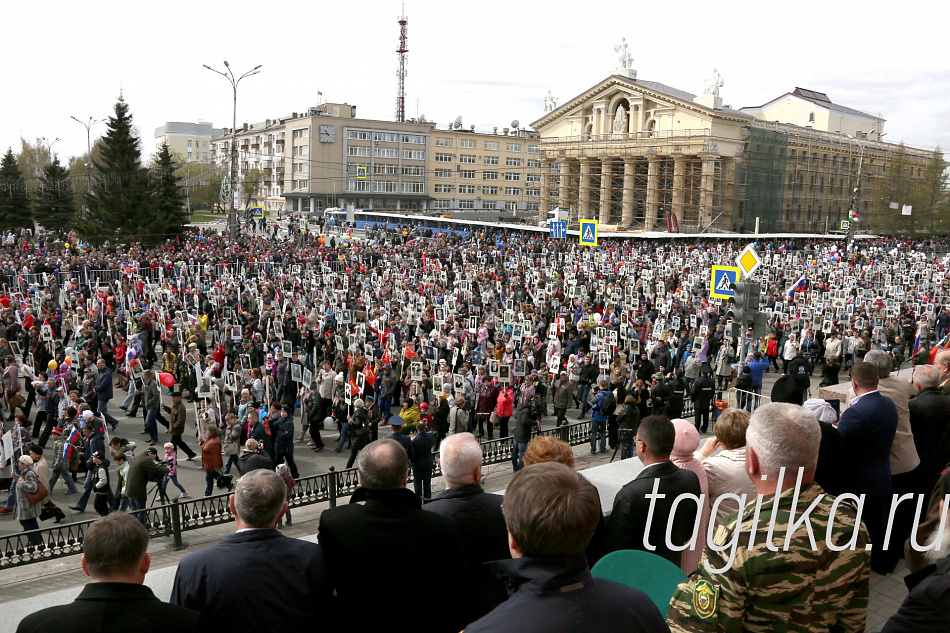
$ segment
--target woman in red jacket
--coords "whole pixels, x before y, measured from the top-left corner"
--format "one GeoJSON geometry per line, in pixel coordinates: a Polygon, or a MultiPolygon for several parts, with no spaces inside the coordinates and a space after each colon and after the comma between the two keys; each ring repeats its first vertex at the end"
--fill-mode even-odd
{"type": "Polygon", "coordinates": [[[509,437],[508,426],[509,419],[513,412],[513,391],[509,383],[505,383],[501,388],[498,394],[496,412],[499,419],[500,432],[499,437],[504,438],[509,437]]]}

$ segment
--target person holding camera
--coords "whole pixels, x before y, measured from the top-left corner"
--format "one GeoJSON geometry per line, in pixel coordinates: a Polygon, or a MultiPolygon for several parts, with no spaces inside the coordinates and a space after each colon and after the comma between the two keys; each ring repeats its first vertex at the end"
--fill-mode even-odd
{"type": "MultiPolygon", "coordinates": [[[[134,512],[144,510],[147,502],[147,486],[149,482],[161,483],[170,470],[167,466],[158,463],[158,451],[153,447],[149,447],[144,452],[133,459],[129,467],[127,490],[130,511],[134,512]]],[[[139,521],[145,522],[145,513],[138,513],[139,521]]]]}
{"type": "Polygon", "coordinates": [[[640,411],[636,403],[633,395],[627,395],[623,405],[619,410],[617,414],[620,447],[621,449],[621,460],[627,459],[633,457],[635,453],[634,448],[635,440],[640,420],[640,411]]]}

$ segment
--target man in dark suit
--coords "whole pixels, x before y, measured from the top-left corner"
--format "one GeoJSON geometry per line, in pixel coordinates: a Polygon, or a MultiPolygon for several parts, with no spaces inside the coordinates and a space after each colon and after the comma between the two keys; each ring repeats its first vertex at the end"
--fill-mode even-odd
{"type": "Polygon", "coordinates": [[[692,539],[698,504],[690,501],[680,502],[673,517],[672,504],[680,494],[692,494],[698,497],[701,493],[698,477],[694,472],[680,468],[670,460],[676,436],[675,428],[670,420],[661,416],[650,416],[643,419],[639,425],[635,442],[637,454],[645,467],[635,479],[624,486],[615,498],[612,511],[606,526],[605,544],[607,552],[625,549],[651,551],[679,566],[681,562],[681,551],[672,551],[665,545],[668,531],[673,546],[680,546],[692,539]]]}
{"type": "Polygon", "coordinates": [[[230,499],[230,509],[235,518],[237,532],[223,539],[218,545],[187,556],[178,565],[170,602],[202,612],[202,622],[206,629],[234,632],[304,631],[327,616],[330,604],[330,592],[323,552],[320,545],[284,536],[275,527],[287,509],[286,486],[282,479],[272,471],[257,468],[240,478],[230,499]]]}
{"type": "Polygon", "coordinates": [[[82,569],[92,579],[73,603],[44,609],[28,616],[19,623],[16,633],[78,632],[76,633],[127,630],[143,633],[200,632],[199,613],[184,608],[163,603],[143,583],[150,564],[150,557],[147,551],[149,536],[143,525],[129,514],[117,511],[93,523],[85,533],[81,563],[82,569]]]}
{"type": "Polygon", "coordinates": [[[872,541],[872,570],[887,574],[893,566],[882,553],[885,547],[901,547],[902,543],[885,544],[885,518],[889,509],[889,500],[893,491],[891,475],[890,450],[898,427],[898,411],[892,400],[878,392],[878,368],[870,363],[862,362],[854,365],[851,371],[852,387],[856,396],[842,415],[838,428],[844,444],[845,454],[851,469],[851,488],[848,492],[866,495],[863,518],[872,541]]]}
{"type": "Polygon", "coordinates": [[[449,436],[441,443],[439,464],[446,483],[446,490],[424,505],[423,509],[453,519],[456,523],[465,554],[465,562],[472,575],[469,593],[475,601],[473,619],[485,615],[508,597],[505,588],[484,563],[509,558],[506,523],[502,510],[503,496],[485,492],[481,485],[482,451],[480,444],[471,433],[462,433],[449,436]]]}
{"type": "Polygon", "coordinates": [[[404,588],[430,587],[434,577],[443,589],[437,600],[426,602],[424,614],[412,621],[411,628],[414,633],[440,632],[456,633],[469,621],[472,599],[455,521],[435,513],[422,511],[420,499],[406,487],[409,464],[408,455],[399,443],[388,438],[372,442],[360,452],[357,461],[360,486],[347,505],[327,509],[321,514],[318,531],[319,541],[325,551],[332,587],[335,591],[338,603],[335,609],[349,617],[351,625],[360,630],[379,631],[391,629],[395,614],[392,608],[373,607],[368,600],[371,592],[378,589],[402,594],[404,588]],[[437,552],[439,563],[435,571],[430,564],[432,552],[437,552]]]}

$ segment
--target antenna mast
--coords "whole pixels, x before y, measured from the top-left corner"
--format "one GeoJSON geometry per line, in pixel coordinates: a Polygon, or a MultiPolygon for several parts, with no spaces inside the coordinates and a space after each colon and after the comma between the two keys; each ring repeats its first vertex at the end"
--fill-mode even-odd
{"type": "Polygon", "coordinates": [[[408,21],[405,15],[403,2],[402,9],[402,13],[398,21],[400,29],[399,45],[397,51],[399,62],[399,67],[397,72],[398,80],[398,91],[396,101],[396,114],[395,118],[396,122],[405,122],[405,88],[406,62],[408,49],[407,44],[407,29],[408,21]]]}

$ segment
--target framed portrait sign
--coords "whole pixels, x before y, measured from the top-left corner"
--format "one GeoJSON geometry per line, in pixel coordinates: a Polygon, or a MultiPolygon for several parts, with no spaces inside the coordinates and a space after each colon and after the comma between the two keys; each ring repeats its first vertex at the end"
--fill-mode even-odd
{"type": "Polygon", "coordinates": [[[284,357],[288,359],[292,356],[293,348],[293,343],[289,340],[285,339],[281,341],[281,350],[284,357]]]}
{"type": "Polygon", "coordinates": [[[499,365],[500,365],[499,361],[493,359],[489,361],[488,365],[489,377],[497,378],[499,374],[499,365]]]}
{"type": "Polygon", "coordinates": [[[524,377],[526,374],[526,359],[515,359],[513,363],[513,372],[512,372],[515,377],[524,377]]]}
{"type": "Polygon", "coordinates": [[[413,381],[423,381],[423,362],[412,362],[410,365],[410,379],[413,381]]]}
{"type": "Polygon", "coordinates": [[[498,377],[500,383],[511,383],[511,366],[507,364],[503,364],[498,367],[499,376],[498,377]]]}
{"type": "Polygon", "coordinates": [[[291,363],[290,367],[291,371],[291,379],[295,382],[300,383],[303,379],[302,366],[298,363],[291,363]]]}

